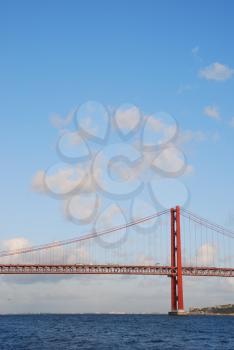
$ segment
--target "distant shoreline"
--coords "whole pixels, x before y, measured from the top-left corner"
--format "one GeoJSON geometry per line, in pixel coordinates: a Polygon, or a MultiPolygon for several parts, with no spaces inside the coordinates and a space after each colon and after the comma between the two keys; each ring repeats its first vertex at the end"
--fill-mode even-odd
{"type": "Polygon", "coordinates": [[[105,312],[101,313],[97,312],[98,313],[93,312],[89,312],[71,313],[57,313],[51,312],[53,313],[0,313],[0,316],[32,316],[36,315],[45,316],[54,315],[69,316],[82,315],[86,315],[103,316],[101,315],[108,316],[114,315],[119,316],[129,316],[133,315],[144,316],[166,316],[169,314],[165,313],[131,313],[125,312],[127,313],[121,312],[105,312]]]}
{"type": "MultiPolygon", "coordinates": [[[[167,318],[168,314],[166,313],[124,313],[112,312],[110,313],[0,313],[0,317],[7,316],[166,316],[167,318]]],[[[192,312],[188,311],[190,312],[185,312],[184,316],[234,316],[234,313],[224,313],[204,312],[192,312]]]]}
{"type": "Polygon", "coordinates": [[[211,307],[195,308],[190,308],[189,310],[189,314],[192,315],[203,315],[222,316],[234,316],[234,304],[227,304],[223,305],[219,305],[211,307]]]}

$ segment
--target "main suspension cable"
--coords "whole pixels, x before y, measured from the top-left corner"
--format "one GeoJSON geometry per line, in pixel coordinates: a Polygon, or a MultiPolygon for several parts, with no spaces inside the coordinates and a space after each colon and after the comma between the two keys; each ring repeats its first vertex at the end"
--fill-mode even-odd
{"type": "Polygon", "coordinates": [[[100,231],[94,231],[88,234],[68,240],[58,241],[42,245],[33,246],[20,249],[4,251],[0,251],[0,257],[5,257],[19,254],[38,251],[51,248],[59,247],[67,245],[74,243],[91,239],[105,235],[131,227],[139,224],[153,219],[161,216],[165,214],[169,213],[170,209],[166,209],[166,210],[135,220],[128,223],[110,228],[100,231]]]}
{"type": "Polygon", "coordinates": [[[181,215],[192,220],[197,223],[205,226],[210,229],[222,234],[223,235],[228,236],[232,238],[234,238],[234,231],[227,229],[222,226],[211,222],[206,219],[199,216],[183,208],[181,208],[181,215]]]}

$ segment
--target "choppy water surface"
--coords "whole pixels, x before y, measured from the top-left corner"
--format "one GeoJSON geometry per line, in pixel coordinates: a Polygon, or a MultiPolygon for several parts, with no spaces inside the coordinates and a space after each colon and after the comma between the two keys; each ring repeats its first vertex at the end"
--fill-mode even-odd
{"type": "Polygon", "coordinates": [[[16,350],[20,349],[25,350],[31,349],[50,350],[93,349],[97,350],[112,349],[177,349],[190,350],[194,349],[198,350],[205,349],[234,350],[234,317],[208,316],[178,317],[174,317],[154,315],[20,315],[16,316],[0,316],[0,350],[16,350]]]}

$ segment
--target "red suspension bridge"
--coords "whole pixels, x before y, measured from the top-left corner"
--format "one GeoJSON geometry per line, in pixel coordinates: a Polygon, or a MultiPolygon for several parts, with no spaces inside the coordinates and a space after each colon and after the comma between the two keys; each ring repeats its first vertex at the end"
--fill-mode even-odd
{"type": "Polygon", "coordinates": [[[0,274],[91,274],[140,275],[161,275],[168,276],[171,280],[171,313],[176,314],[184,313],[183,290],[183,276],[226,277],[234,277],[234,232],[211,222],[177,206],[169,210],[164,210],[153,215],[135,220],[126,224],[113,227],[100,231],[95,231],[78,238],[41,245],[12,250],[0,251],[0,274]]]}

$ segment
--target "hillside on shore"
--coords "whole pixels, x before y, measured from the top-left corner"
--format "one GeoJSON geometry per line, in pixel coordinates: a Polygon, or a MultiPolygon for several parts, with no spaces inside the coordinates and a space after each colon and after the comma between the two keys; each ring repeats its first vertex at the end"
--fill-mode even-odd
{"type": "Polygon", "coordinates": [[[220,305],[212,307],[196,308],[190,308],[189,311],[190,314],[196,314],[201,315],[199,314],[210,315],[233,315],[234,317],[234,304],[228,304],[224,305],[220,305]]]}

